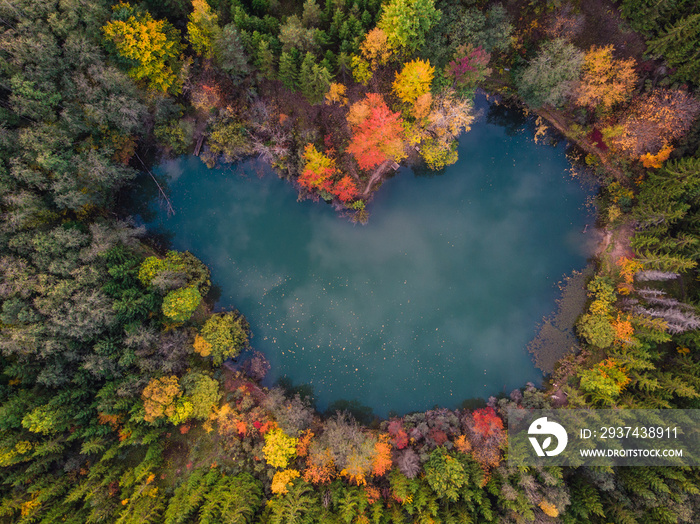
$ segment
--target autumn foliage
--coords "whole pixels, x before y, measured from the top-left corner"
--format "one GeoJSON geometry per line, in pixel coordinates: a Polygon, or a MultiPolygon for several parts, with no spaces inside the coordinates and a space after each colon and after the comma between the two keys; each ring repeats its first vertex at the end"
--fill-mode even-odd
{"type": "Polygon", "coordinates": [[[586,106],[593,108],[600,106],[608,108],[629,98],[635,86],[637,79],[634,59],[620,60],[613,58],[614,47],[611,45],[599,48],[594,46],[585,54],[582,70],[582,76],[575,93],[576,100],[579,105],[586,106]]]}
{"type": "Polygon", "coordinates": [[[372,474],[376,476],[381,476],[391,469],[392,464],[391,451],[391,446],[386,438],[380,438],[375,444],[375,453],[372,462],[372,474]]]}
{"type": "Polygon", "coordinates": [[[343,105],[347,104],[346,88],[343,84],[334,82],[330,84],[329,89],[325,96],[325,100],[327,104],[331,104],[336,103],[343,105]]]}
{"type": "Polygon", "coordinates": [[[630,344],[633,340],[634,329],[629,319],[618,312],[617,319],[612,322],[612,326],[615,333],[615,342],[623,344],[630,344]]]}
{"type": "Polygon", "coordinates": [[[152,422],[161,417],[166,416],[172,416],[175,412],[175,402],[177,398],[181,393],[177,377],[173,375],[168,377],[156,378],[152,378],[141,394],[144,404],[145,413],[144,420],[147,422],[152,422]]]}
{"type": "Polygon", "coordinates": [[[181,48],[178,32],[165,20],[154,20],[148,12],[139,11],[127,3],[119,3],[113,7],[113,20],[107,23],[102,29],[104,36],[114,47],[118,55],[133,64],[128,71],[129,76],[137,80],[146,80],[150,89],[165,92],[172,90],[176,84],[176,75],[172,67],[179,56],[181,48]]]}
{"type": "Polygon", "coordinates": [[[634,100],[628,112],[619,124],[621,128],[618,134],[610,139],[611,144],[631,157],[638,158],[646,153],[657,154],[671,142],[680,138],[689,130],[696,118],[700,113],[700,102],[687,92],[679,89],[657,89],[634,100]]]}
{"type": "Polygon", "coordinates": [[[303,171],[298,180],[301,185],[310,190],[319,189],[330,192],[332,189],[332,178],[338,174],[338,170],[336,166],[335,161],[323,153],[318,151],[313,144],[307,144],[303,156],[305,162],[303,171]]]}
{"type": "Polygon", "coordinates": [[[347,202],[357,197],[358,193],[357,187],[354,181],[350,176],[347,175],[342,178],[334,185],[332,189],[332,193],[339,198],[342,202],[347,202]]]}
{"type": "Polygon", "coordinates": [[[304,169],[298,180],[300,184],[307,189],[312,190],[320,190],[334,195],[344,202],[347,202],[357,197],[358,193],[357,186],[353,178],[347,175],[337,179],[340,173],[336,166],[335,160],[323,153],[318,151],[313,144],[308,144],[305,149],[303,158],[305,162],[304,169]]]}
{"type": "Polygon", "coordinates": [[[393,84],[393,92],[401,101],[408,105],[413,105],[419,97],[428,93],[434,76],[435,68],[431,66],[429,61],[424,61],[419,58],[405,64],[400,73],[396,73],[395,80],[393,84]]]}
{"type": "Polygon", "coordinates": [[[656,154],[646,153],[640,157],[640,161],[645,168],[661,168],[663,164],[669,157],[674,148],[667,144],[656,154]]]}
{"type": "Polygon", "coordinates": [[[403,124],[400,114],[391,111],[380,94],[368,93],[365,99],[352,105],[347,118],[353,133],[351,142],[347,150],[355,157],[361,169],[371,169],[387,160],[399,161],[405,157],[404,149],[403,124]]]}
{"type": "Polygon", "coordinates": [[[315,455],[307,457],[307,467],[304,473],[304,480],[316,484],[321,484],[330,482],[334,478],[336,471],[332,455],[329,450],[325,450],[315,455]]]}
{"type": "Polygon", "coordinates": [[[498,432],[503,430],[503,420],[498,416],[493,408],[487,407],[488,408],[479,409],[473,412],[474,426],[474,432],[481,437],[488,438],[492,436],[498,432]]]}
{"type": "Polygon", "coordinates": [[[445,70],[445,76],[453,80],[454,87],[460,90],[465,90],[473,88],[487,76],[490,72],[488,65],[491,55],[485,51],[480,46],[475,48],[471,44],[459,46],[455,52],[454,59],[449,62],[445,70]]]}
{"type": "Polygon", "coordinates": [[[300,475],[299,471],[292,469],[288,469],[276,472],[271,483],[271,491],[275,494],[284,494],[288,492],[288,488],[292,483],[294,479],[299,477],[300,475]]]}

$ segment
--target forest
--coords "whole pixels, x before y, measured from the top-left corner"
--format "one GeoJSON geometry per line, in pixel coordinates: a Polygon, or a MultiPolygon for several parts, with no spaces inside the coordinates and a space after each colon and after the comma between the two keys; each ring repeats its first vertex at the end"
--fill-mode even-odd
{"type": "Polygon", "coordinates": [[[700,469],[688,467],[585,468],[508,466],[506,410],[586,407],[700,409],[700,50],[700,4],[693,0],[502,0],[146,0],[131,3],[102,0],[8,0],[0,4],[0,521],[16,523],[512,523],[694,523],[700,518],[700,469]],[[261,385],[271,364],[252,347],[245,311],[215,311],[209,269],[191,253],[168,250],[124,213],[124,195],[153,163],[169,156],[194,152],[211,166],[256,155],[266,160],[306,198],[328,201],[351,220],[371,220],[364,205],[399,163],[437,171],[457,161],[456,139],[473,123],[472,101],[476,88],[528,112],[578,146],[581,160],[599,179],[598,221],[607,238],[588,283],[585,311],[576,311],[576,349],[558,362],[541,389],[529,384],[476,407],[437,408],[382,420],[351,404],[318,413],[311,390],[290,384],[261,385]]]}

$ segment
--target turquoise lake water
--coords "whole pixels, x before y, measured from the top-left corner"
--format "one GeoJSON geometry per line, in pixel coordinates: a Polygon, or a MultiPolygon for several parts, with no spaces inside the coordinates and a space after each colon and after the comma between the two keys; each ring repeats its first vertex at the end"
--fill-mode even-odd
{"type": "Polygon", "coordinates": [[[154,225],[173,233],[172,248],[191,251],[211,268],[213,282],[223,290],[217,308],[237,308],[248,318],[253,332],[252,345],[269,356],[272,379],[287,375],[295,383],[312,384],[320,409],[337,399],[358,400],[381,415],[427,409],[437,405],[455,408],[465,398],[490,396],[543,379],[526,350],[540,320],[554,310],[558,281],[573,270],[582,269],[588,256],[589,235],[583,231],[594,219],[584,204],[592,192],[571,176],[564,145],[535,145],[531,126],[495,112],[488,119],[483,115],[460,140],[458,163],[439,176],[421,177],[404,168],[384,184],[368,208],[371,215],[368,225],[352,224],[323,202],[298,201],[295,189],[261,164],[253,161],[210,171],[197,157],[185,157],[160,165],[157,171],[168,178],[174,217],[161,211],[154,225]]]}

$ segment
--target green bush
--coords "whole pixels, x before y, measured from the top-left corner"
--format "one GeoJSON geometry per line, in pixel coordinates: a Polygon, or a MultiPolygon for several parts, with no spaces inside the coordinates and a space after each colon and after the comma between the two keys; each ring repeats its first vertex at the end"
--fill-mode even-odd
{"type": "Polygon", "coordinates": [[[248,327],[245,319],[236,312],[215,314],[209,318],[200,332],[201,337],[211,346],[211,353],[215,365],[221,365],[225,359],[237,356],[240,352],[248,343],[248,327]]]}
{"type": "Polygon", "coordinates": [[[166,295],[163,301],[162,310],[166,317],[176,322],[183,322],[189,319],[200,304],[202,297],[199,291],[196,287],[191,286],[172,291],[166,295]]]}

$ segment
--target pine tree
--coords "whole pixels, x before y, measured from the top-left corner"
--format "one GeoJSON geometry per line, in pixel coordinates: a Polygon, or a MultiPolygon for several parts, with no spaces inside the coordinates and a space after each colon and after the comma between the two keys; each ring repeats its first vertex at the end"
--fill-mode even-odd
{"type": "Polygon", "coordinates": [[[328,91],[332,77],[326,68],[318,64],[315,57],[312,53],[307,52],[301,66],[299,74],[299,83],[302,94],[313,104],[321,102],[324,96],[328,91]]]}
{"type": "Polygon", "coordinates": [[[296,61],[292,52],[283,52],[280,57],[279,66],[279,79],[287,89],[294,91],[297,89],[298,81],[298,69],[296,61]]]}
{"type": "Polygon", "coordinates": [[[667,27],[664,33],[648,43],[648,49],[650,53],[663,56],[672,67],[676,68],[674,78],[684,81],[690,81],[700,86],[700,12],[681,19],[671,26],[667,27]]]}

